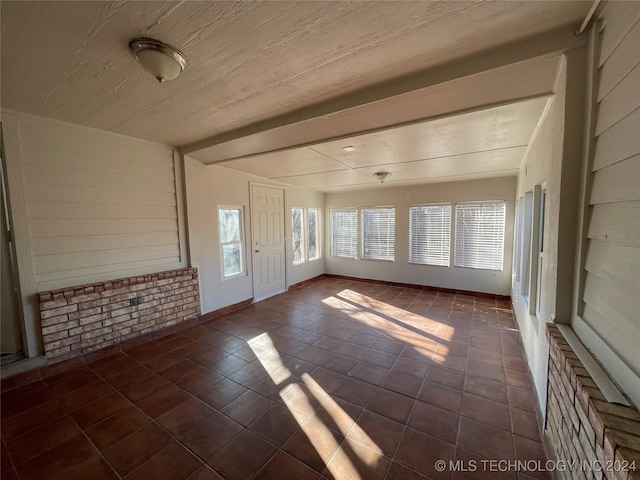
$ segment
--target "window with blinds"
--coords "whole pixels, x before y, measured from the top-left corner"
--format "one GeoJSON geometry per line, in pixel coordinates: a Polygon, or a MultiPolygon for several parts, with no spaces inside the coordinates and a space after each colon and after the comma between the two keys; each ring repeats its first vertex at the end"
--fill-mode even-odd
{"type": "Polygon", "coordinates": [[[331,256],[335,257],[351,259],[357,259],[357,209],[353,208],[348,208],[344,209],[331,209],[331,256]]]}
{"type": "Polygon", "coordinates": [[[292,227],[293,259],[293,264],[296,265],[305,262],[304,241],[303,218],[303,208],[292,208],[292,227]]]}
{"type": "Polygon", "coordinates": [[[362,208],[361,212],[362,218],[362,259],[367,260],[395,261],[395,207],[383,207],[381,208],[362,208]]]}
{"type": "Polygon", "coordinates": [[[456,205],[456,214],[455,251],[454,266],[459,267],[502,271],[503,267],[506,202],[502,201],[487,201],[483,202],[476,202],[460,203],[456,205]]]}
{"type": "Polygon", "coordinates": [[[433,204],[431,205],[410,206],[409,247],[409,263],[442,266],[450,266],[450,260],[451,204],[433,204]]]}

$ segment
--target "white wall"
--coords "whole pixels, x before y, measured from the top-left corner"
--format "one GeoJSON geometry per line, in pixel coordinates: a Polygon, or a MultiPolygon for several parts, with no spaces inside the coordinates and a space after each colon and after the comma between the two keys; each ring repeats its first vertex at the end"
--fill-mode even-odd
{"type": "MultiPolygon", "coordinates": [[[[426,185],[406,187],[392,187],[388,185],[377,185],[374,189],[344,193],[329,193],[326,197],[325,220],[325,247],[327,273],[332,274],[413,284],[507,295],[510,293],[511,278],[512,248],[516,179],[511,177],[448,183],[438,183],[426,185]],[[452,267],[444,267],[409,264],[409,206],[430,203],[454,203],[477,200],[507,200],[504,260],[503,272],[452,267]],[[330,257],[329,246],[330,238],[329,217],[331,208],[350,207],[369,207],[372,206],[396,206],[396,231],[395,262],[353,260],[330,257]]],[[[450,242],[454,242],[453,234],[450,242]]]]}
{"type": "MultiPolygon", "coordinates": [[[[571,313],[571,298],[574,279],[574,252],[577,228],[579,175],[582,152],[586,71],[585,66],[586,48],[566,51],[558,72],[553,97],[528,149],[519,173],[517,195],[521,199],[537,185],[546,188],[546,205],[544,231],[544,262],[542,271],[537,273],[542,277],[540,308],[535,314],[535,306],[530,306],[526,296],[536,289],[537,279],[533,277],[529,279],[530,291],[523,291],[522,284],[513,280],[512,301],[542,413],[546,411],[547,374],[549,347],[546,337],[546,322],[570,323],[571,313]]],[[[534,253],[531,257],[531,265],[537,265],[538,240],[536,235],[531,241],[534,253]]]]}
{"type": "Polygon", "coordinates": [[[322,210],[324,206],[324,194],[282,185],[268,179],[214,165],[207,166],[189,157],[184,158],[185,169],[188,227],[191,265],[199,267],[202,314],[253,298],[250,242],[245,242],[248,275],[222,281],[217,211],[217,205],[243,206],[245,214],[245,239],[251,239],[250,204],[250,182],[278,185],[285,189],[285,235],[287,239],[286,250],[286,287],[324,273],[324,257],[316,261],[294,266],[292,262],[291,207],[314,207],[322,210]]]}
{"type": "MultiPolygon", "coordinates": [[[[560,183],[564,134],[563,130],[564,124],[566,66],[563,61],[556,81],[555,94],[549,101],[545,115],[537,130],[529,147],[518,178],[517,197],[522,200],[526,192],[531,191],[535,185],[545,185],[547,193],[545,220],[545,260],[542,272],[542,295],[540,301],[540,318],[529,313],[529,305],[524,296],[528,293],[521,290],[522,282],[516,283],[514,276],[511,296],[529,366],[532,373],[542,412],[545,412],[546,398],[547,362],[549,347],[545,333],[546,323],[554,320],[557,279],[558,232],[560,196],[560,183]]],[[[538,243],[533,239],[533,246],[538,243]]]]}
{"type": "Polygon", "coordinates": [[[30,357],[39,353],[39,326],[35,293],[55,289],[179,268],[187,266],[184,236],[180,165],[175,166],[173,149],[162,145],[67,123],[19,113],[2,111],[2,120],[7,168],[7,175],[22,300],[22,307],[30,357]]]}

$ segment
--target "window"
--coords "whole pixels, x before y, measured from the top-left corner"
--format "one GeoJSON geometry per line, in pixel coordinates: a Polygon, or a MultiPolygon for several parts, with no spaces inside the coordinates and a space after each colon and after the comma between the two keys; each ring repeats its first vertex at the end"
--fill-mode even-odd
{"type": "Polygon", "coordinates": [[[384,207],[382,208],[362,208],[362,259],[371,260],[394,261],[395,257],[395,207],[384,207]]]}
{"type": "Polygon", "coordinates": [[[242,207],[218,207],[219,229],[221,247],[222,265],[222,271],[223,279],[244,275],[246,271],[244,257],[245,253],[243,223],[243,211],[242,207]]]}
{"type": "Polygon", "coordinates": [[[304,263],[306,259],[305,257],[303,219],[303,208],[292,208],[292,225],[293,247],[293,265],[304,263]]]}
{"type": "Polygon", "coordinates": [[[536,291],[536,314],[540,316],[541,305],[543,268],[544,260],[544,225],[546,201],[546,189],[541,191],[539,205],[540,203],[539,222],[538,254],[537,282],[536,291]]]}
{"type": "Polygon", "coordinates": [[[473,202],[456,204],[455,260],[453,264],[457,267],[480,269],[497,270],[501,271],[503,267],[504,237],[506,206],[506,201],[486,201],[484,202],[473,202]]]}
{"type": "Polygon", "coordinates": [[[331,256],[350,259],[357,259],[357,210],[354,208],[348,208],[344,209],[331,209],[331,256]]]}
{"type": "Polygon", "coordinates": [[[522,222],[523,226],[521,247],[520,251],[521,255],[521,293],[528,301],[529,297],[530,271],[531,249],[531,243],[533,212],[533,192],[526,192],[524,199],[524,207],[522,210],[522,222]]]}
{"type": "Polygon", "coordinates": [[[514,245],[514,252],[512,265],[513,273],[516,282],[519,283],[521,279],[521,264],[520,260],[521,252],[522,232],[523,214],[523,198],[516,199],[516,215],[515,222],[514,245]]]}
{"type": "Polygon", "coordinates": [[[318,209],[309,208],[308,211],[308,217],[307,221],[308,225],[308,257],[309,261],[318,259],[320,258],[319,239],[319,213],[318,209]]]}
{"type": "Polygon", "coordinates": [[[422,205],[410,207],[409,244],[409,263],[442,266],[449,266],[450,260],[451,204],[443,205],[422,205]]]}

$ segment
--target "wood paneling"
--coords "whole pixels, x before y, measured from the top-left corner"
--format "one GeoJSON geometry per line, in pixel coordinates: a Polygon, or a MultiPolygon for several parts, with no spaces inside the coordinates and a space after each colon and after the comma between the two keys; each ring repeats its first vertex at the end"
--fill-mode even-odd
{"type": "Polygon", "coordinates": [[[614,379],[631,393],[636,392],[623,370],[628,367],[636,375],[640,374],[640,351],[638,347],[640,340],[640,286],[638,276],[640,269],[640,94],[640,52],[638,45],[640,34],[640,2],[607,2],[603,9],[603,27],[601,31],[600,80],[599,84],[595,154],[590,181],[588,237],[586,244],[582,319],[608,347],[613,354],[597,356],[614,379]]]}
{"type": "Polygon", "coordinates": [[[589,249],[586,260],[586,270],[591,273],[606,281],[624,285],[635,285],[638,289],[638,271],[637,266],[640,265],[640,249],[632,247],[623,247],[593,239],[589,242],[589,249]]]}
{"type": "Polygon", "coordinates": [[[640,95],[637,94],[640,90],[640,65],[636,65],[633,70],[620,81],[600,102],[596,131],[598,136],[624,118],[636,109],[640,107],[640,95]]]}
{"type": "Polygon", "coordinates": [[[636,22],[630,31],[623,38],[619,45],[603,65],[601,71],[598,98],[600,100],[612,90],[640,61],[637,55],[633,55],[640,45],[640,22],[636,22]]]}
{"type": "Polygon", "coordinates": [[[640,154],[625,160],[606,167],[599,170],[594,174],[591,198],[590,203],[595,204],[640,200],[640,154]]]}
{"type": "Polygon", "coordinates": [[[593,206],[591,221],[589,226],[588,237],[615,244],[621,246],[630,246],[638,248],[640,244],[640,202],[637,201],[633,202],[601,204],[593,206]]]}
{"type": "Polygon", "coordinates": [[[165,146],[64,123],[22,115],[20,124],[21,160],[26,199],[32,267],[38,291],[181,267],[180,241],[173,151],[165,146]]]}
{"type": "Polygon", "coordinates": [[[602,66],[614,52],[635,23],[637,23],[640,16],[640,1],[609,1],[604,3],[602,15],[603,19],[603,33],[601,39],[602,44],[600,54],[599,65],[602,66]]]}
{"type": "Polygon", "coordinates": [[[640,108],[634,111],[616,124],[616,128],[609,129],[600,135],[597,142],[593,167],[594,171],[640,153],[640,108]]]}

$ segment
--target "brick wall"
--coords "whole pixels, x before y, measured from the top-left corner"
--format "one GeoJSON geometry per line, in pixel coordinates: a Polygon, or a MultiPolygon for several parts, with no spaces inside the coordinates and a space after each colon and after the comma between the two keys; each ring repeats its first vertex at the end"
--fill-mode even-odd
{"type": "Polygon", "coordinates": [[[80,286],[47,292],[39,293],[41,323],[45,356],[52,357],[81,353],[98,349],[130,337],[170,326],[200,316],[198,273],[196,269],[188,268],[154,274],[80,286]]]}
{"type": "Polygon", "coordinates": [[[564,472],[557,472],[558,478],[585,479],[640,479],[640,413],[637,409],[607,402],[604,396],[555,325],[549,324],[546,332],[550,343],[549,378],[547,405],[546,430],[558,459],[569,462],[576,461],[580,463],[564,472]],[[635,472],[625,468],[626,463],[635,462],[635,472]]]}

